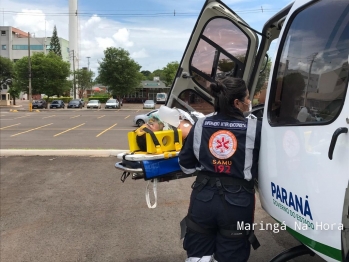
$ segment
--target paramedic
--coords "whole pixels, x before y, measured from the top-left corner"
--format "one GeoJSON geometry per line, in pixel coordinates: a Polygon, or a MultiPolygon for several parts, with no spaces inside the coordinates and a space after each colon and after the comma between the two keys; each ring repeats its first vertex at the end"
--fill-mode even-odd
{"type": "Polygon", "coordinates": [[[259,154],[261,130],[261,123],[255,119],[246,119],[243,113],[251,110],[251,102],[249,98],[249,93],[243,80],[238,78],[228,77],[210,85],[211,93],[215,99],[214,107],[215,113],[211,116],[200,118],[191,129],[186,142],[179,155],[179,164],[183,172],[187,174],[197,172],[197,177],[192,186],[193,190],[191,196],[188,214],[181,223],[182,237],[185,235],[183,246],[187,253],[187,262],[210,261],[212,257],[219,262],[238,261],[247,261],[249,257],[251,244],[255,250],[260,245],[252,230],[247,230],[249,225],[253,226],[255,199],[253,182],[258,173],[257,169],[259,154]]]}

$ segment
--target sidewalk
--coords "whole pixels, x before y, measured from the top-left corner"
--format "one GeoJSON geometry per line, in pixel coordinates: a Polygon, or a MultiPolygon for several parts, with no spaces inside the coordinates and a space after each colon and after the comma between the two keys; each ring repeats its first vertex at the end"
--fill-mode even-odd
{"type": "Polygon", "coordinates": [[[83,149],[52,149],[47,150],[45,149],[39,150],[41,149],[0,149],[0,157],[21,156],[61,156],[82,157],[80,156],[89,157],[116,157],[120,153],[125,152],[129,150],[126,150],[102,149],[98,150],[93,149],[89,150],[83,149]]]}

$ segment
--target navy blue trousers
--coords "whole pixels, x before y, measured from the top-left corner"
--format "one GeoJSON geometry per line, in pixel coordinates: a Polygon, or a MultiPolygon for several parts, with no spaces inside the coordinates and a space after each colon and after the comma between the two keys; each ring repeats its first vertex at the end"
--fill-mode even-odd
{"type": "MultiPolygon", "coordinates": [[[[255,203],[254,192],[250,192],[239,186],[233,186],[225,187],[224,194],[224,200],[227,204],[223,204],[223,200],[216,187],[206,186],[198,193],[194,188],[191,197],[189,211],[192,221],[204,228],[214,228],[225,227],[244,223],[253,223],[254,209],[255,203]]],[[[222,236],[218,231],[216,235],[208,234],[200,234],[187,229],[183,244],[183,248],[187,251],[187,257],[196,257],[209,256],[213,254],[215,259],[219,262],[233,262],[247,261],[250,254],[250,244],[246,238],[229,238],[222,236]]]]}

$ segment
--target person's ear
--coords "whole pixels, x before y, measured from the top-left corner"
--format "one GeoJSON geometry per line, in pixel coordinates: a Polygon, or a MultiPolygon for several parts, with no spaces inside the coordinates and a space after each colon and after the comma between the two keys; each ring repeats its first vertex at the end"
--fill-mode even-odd
{"type": "Polygon", "coordinates": [[[240,105],[240,101],[237,99],[235,99],[234,102],[234,106],[239,109],[241,109],[239,107],[240,105]]]}

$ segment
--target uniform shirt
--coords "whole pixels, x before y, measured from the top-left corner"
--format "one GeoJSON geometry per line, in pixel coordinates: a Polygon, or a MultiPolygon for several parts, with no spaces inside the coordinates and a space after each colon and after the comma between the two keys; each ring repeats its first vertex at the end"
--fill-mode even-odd
{"type": "Polygon", "coordinates": [[[258,173],[258,164],[261,134],[261,122],[256,119],[249,119],[241,120],[224,116],[220,114],[216,114],[208,117],[200,118],[198,120],[190,131],[186,141],[179,154],[179,164],[183,172],[187,174],[191,174],[197,171],[202,171],[225,175],[250,180],[257,177],[258,173]]]}

